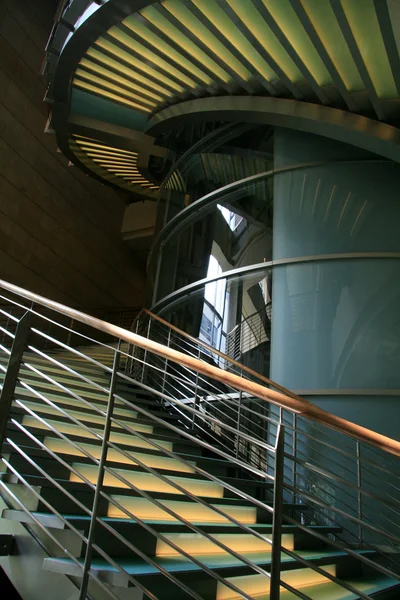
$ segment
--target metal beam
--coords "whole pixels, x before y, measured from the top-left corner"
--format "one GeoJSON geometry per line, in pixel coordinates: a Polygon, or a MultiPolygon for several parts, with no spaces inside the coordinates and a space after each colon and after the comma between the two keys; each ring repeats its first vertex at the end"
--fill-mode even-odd
{"type": "Polygon", "coordinates": [[[150,119],[147,134],[155,136],[165,129],[169,129],[179,123],[216,120],[253,123],[286,127],[326,137],[364,149],[394,161],[400,163],[400,130],[394,126],[376,121],[376,120],[335,108],[288,99],[261,97],[232,96],[234,97],[203,98],[180,104],[159,112],[150,119]]]}
{"type": "Polygon", "coordinates": [[[349,110],[354,112],[357,111],[357,106],[347,88],[331,58],[325,47],[321,41],[319,36],[300,1],[301,0],[289,0],[291,5],[300,21],[307,34],[324,63],[325,66],[339,91],[349,110]]]}
{"type": "Polygon", "coordinates": [[[334,13],[348,47],[358,70],[367,92],[372,105],[378,118],[381,120],[384,118],[384,114],[382,106],[375,89],[367,68],[365,64],[342,6],[340,0],[329,0],[334,13]]]}
{"type": "MultiPolygon", "coordinates": [[[[186,7],[210,32],[241,64],[245,66],[247,70],[253,73],[255,69],[254,65],[249,61],[239,52],[234,43],[221,34],[217,27],[192,3],[188,3],[186,7]]],[[[277,96],[277,90],[268,82],[262,77],[263,87],[273,96],[277,96]]],[[[251,82],[245,82],[247,91],[252,94],[256,92],[251,82]]],[[[239,76],[235,72],[235,78],[239,80],[239,76]]],[[[241,86],[245,80],[240,79],[241,86]]]]}
{"type": "Polygon", "coordinates": [[[277,63],[266,49],[259,41],[250,28],[244,23],[240,19],[229,5],[226,2],[223,7],[224,11],[231,20],[242,33],[245,37],[249,39],[254,47],[258,52],[266,63],[270,65],[272,69],[276,72],[282,82],[293,96],[295,98],[299,100],[302,99],[303,95],[295,84],[290,79],[281,66],[277,63]]]}
{"type": "MultiPolygon", "coordinates": [[[[233,85],[237,87],[240,86],[250,93],[250,89],[247,82],[241,79],[236,72],[219,57],[211,52],[207,45],[194,35],[188,29],[184,28],[181,22],[177,19],[162,6],[159,3],[153,6],[159,13],[165,19],[173,26],[179,29],[182,36],[186,36],[189,40],[197,46],[207,55],[209,59],[216,63],[218,66],[229,74],[233,81],[233,85]]],[[[233,89],[232,83],[225,84],[231,93],[233,89]]]]}
{"type": "Polygon", "coordinates": [[[0,452],[2,447],[7,428],[9,414],[14,396],[16,384],[17,384],[20,368],[32,323],[32,312],[27,311],[19,321],[16,330],[1,391],[0,400],[0,452]]]}
{"type": "Polygon", "coordinates": [[[374,0],[374,4],[377,17],[390,66],[398,94],[400,97],[400,61],[399,52],[393,30],[392,23],[388,7],[387,1],[378,0],[374,0]]]}
{"type": "MultiPolygon", "coordinates": [[[[143,24],[146,28],[192,64],[211,78],[215,82],[212,84],[206,84],[197,75],[197,79],[202,87],[206,89],[211,93],[217,95],[219,90],[221,88],[229,92],[231,86],[223,81],[214,71],[191,54],[182,46],[159,29],[145,17],[138,14],[136,17],[139,22],[143,24]]],[[[165,14],[167,11],[160,6],[162,5],[154,4],[154,10],[161,14],[164,9],[165,14]]],[[[187,37],[186,32],[179,31],[180,35],[183,37],[187,37]]],[[[189,71],[190,76],[194,77],[193,71],[189,71]]],[[[167,60],[173,60],[168,57],[167,60]]],[[[181,69],[184,66],[179,65],[181,69]]],[[[164,13],[162,16],[165,18],[164,13]]]]}
{"type": "Polygon", "coordinates": [[[261,0],[253,0],[254,3],[258,11],[272,31],[303,75],[305,79],[320,101],[324,104],[330,104],[330,101],[324,90],[320,86],[293,47],[269,11],[261,0]]]}
{"type": "MultiPolygon", "coordinates": [[[[184,82],[176,76],[165,70],[158,65],[153,61],[144,57],[133,49],[127,46],[122,42],[106,33],[103,38],[128,54],[135,60],[138,60],[149,65],[155,71],[159,72],[164,77],[171,80],[176,84],[182,88],[186,88],[184,82]]],[[[171,95],[181,99],[187,99],[189,95],[196,96],[196,90],[193,88],[183,89],[183,91],[179,91],[164,82],[157,81],[157,83],[171,89],[171,95]]],[[[143,71],[143,74],[148,77],[147,71],[143,71]]],[[[125,62],[131,69],[133,66],[125,62]]]]}

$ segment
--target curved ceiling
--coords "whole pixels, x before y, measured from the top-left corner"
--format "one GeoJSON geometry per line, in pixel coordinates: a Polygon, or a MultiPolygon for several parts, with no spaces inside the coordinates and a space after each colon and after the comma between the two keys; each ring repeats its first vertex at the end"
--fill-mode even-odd
{"type": "MultiPolygon", "coordinates": [[[[152,117],[164,109],[195,98],[230,96],[270,96],[332,107],[392,123],[400,116],[400,6],[395,0],[270,0],[166,0],[159,2],[132,0],[110,0],[84,22],[70,38],[63,52],[68,59],[68,68],[62,73],[71,83],[70,113],[90,115],[107,123],[123,124],[143,132],[152,117]]],[[[127,177],[119,175],[107,161],[99,162],[82,155],[82,146],[73,136],[73,127],[68,127],[69,152],[100,177],[126,188],[127,177]]],[[[129,180],[128,185],[156,192],[157,186],[142,173],[142,181],[129,180]]]]}

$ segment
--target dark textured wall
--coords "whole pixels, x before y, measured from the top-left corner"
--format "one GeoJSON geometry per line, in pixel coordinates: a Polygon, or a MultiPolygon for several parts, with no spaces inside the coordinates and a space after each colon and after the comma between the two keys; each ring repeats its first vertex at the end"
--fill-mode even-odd
{"type": "Polygon", "coordinates": [[[130,250],[122,243],[120,232],[124,208],[123,200],[112,190],[85,175],[75,167],[68,167],[68,162],[57,150],[55,136],[43,133],[49,107],[42,101],[45,91],[45,81],[40,75],[45,46],[51,27],[56,4],[55,0],[0,0],[0,277],[69,305],[96,308],[116,306],[138,306],[142,305],[145,279],[142,268],[137,266],[130,250]]]}

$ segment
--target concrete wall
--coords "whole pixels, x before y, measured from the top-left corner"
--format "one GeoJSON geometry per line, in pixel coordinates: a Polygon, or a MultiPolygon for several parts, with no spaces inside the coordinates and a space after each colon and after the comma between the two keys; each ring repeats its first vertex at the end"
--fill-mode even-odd
{"type": "Polygon", "coordinates": [[[0,0],[0,277],[67,304],[86,308],[142,305],[145,279],[142,267],[137,267],[132,251],[123,244],[120,233],[125,203],[117,193],[82,173],[75,167],[68,167],[68,162],[57,150],[55,136],[43,133],[49,107],[42,102],[45,91],[45,81],[39,74],[44,55],[44,49],[51,27],[56,4],[56,0],[0,0]]]}

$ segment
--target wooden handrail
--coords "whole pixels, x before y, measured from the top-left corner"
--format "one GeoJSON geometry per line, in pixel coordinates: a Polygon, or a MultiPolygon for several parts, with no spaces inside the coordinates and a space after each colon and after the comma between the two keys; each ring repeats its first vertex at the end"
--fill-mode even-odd
{"type": "Polygon", "coordinates": [[[172,330],[194,343],[201,346],[211,353],[215,354],[227,362],[254,377],[280,391],[286,395],[299,400],[306,402],[304,399],[287,389],[236,360],[223,353],[205,342],[187,333],[151,312],[150,310],[143,308],[135,319],[134,323],[139,319],[141,314],[147,314],[172,330]]]}
{"type": "Polygon", "coordinates": [[[0,279],[0,287],[10,292],[98,330],[154,353],[162,357],[226,384],[232,387],[274,404],[323,425],[394,455],[400,457],[400,442],[329,413],[307,401],[299,397],[290,396],[282,392],[269,389],[264,386],[231,373],[163,345],[79,311],[31,292],[0,279]]]}

